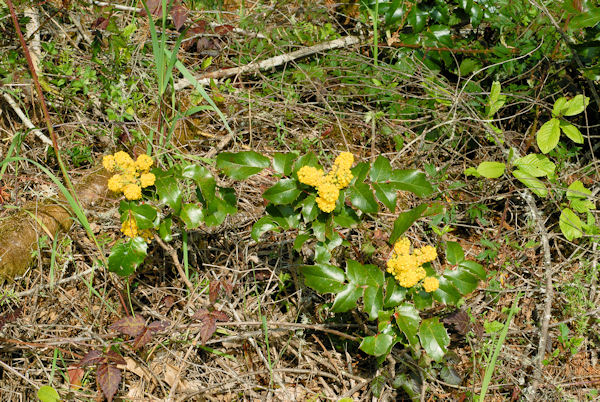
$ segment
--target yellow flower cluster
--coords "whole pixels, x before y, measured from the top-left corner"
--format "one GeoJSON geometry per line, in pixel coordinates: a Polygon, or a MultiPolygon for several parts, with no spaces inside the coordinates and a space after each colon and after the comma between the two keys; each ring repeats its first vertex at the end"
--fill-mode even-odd
{"type": "Polygon", "coordinates": [[[387,271],[393,275],[402,287],[409,288],[414,286],[424,279],[423,287],[426,292],[432,292],[438,289],[439,285],[439,281],[433,277],[426,277],[425,269],[421,266],[425,263],[433,261],[437,258],[437,253],[435,248],[431,246],[425,246],[414,250],[412,254],[410,252],[410,241],[406,238],[400,238],[394,245],[394,251],[391,258],[387,261],[387,271]]]}
{"type": "Polygon", "coordinates": [[[298,178],[301,183],[317,188],[318,194],[316,201],[319,208],[326,213],[332,212],[335,207],[336,202],[339,196],[339,191],[348,186],[351,181],[353,176],[350,170],[354,161],[354,155],[348,152],[342,152],[335,160],[332,169],[325,175],[323,170],[308,166],[304,166],[298,170],[298,178]]]}
{"type": "Polygon", "coordinates": [[[133,238],[140,236],[147,242],[150,243],[153,236],[152,231],[149,229],[139,230],[136,221],[133,219],[129,218],[122,223],[121,230],[124,235],[133,238]]]}
{"type": "Polygon", "coordinates": [[[108,189],[118,193],[122,192],[128,200],[137,200],[141,198],[142,194],[141,189],[154,185],[156,176],[148,171],[153,164],[153,159],[149,156],[145,154],[139,155],[135,162],[126,152],[120,151],[112,155],[103,156],[103,166],[108,172],[115,173],[108,181],[108,189]]]}

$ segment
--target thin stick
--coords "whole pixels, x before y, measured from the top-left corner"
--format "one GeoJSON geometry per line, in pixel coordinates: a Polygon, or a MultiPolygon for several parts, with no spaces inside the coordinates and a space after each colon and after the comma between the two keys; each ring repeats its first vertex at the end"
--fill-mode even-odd
{"type": "MultiPolygon", "coordinates": [[[[277,67],[295,60],[301,58],[317,53],[329,50],[348,47],[360,43],[360,39],[355,36],[347,36],[345,37],[322,43],[285,54],[277,56],[258,62],[253,62],[243,66],[235,68],[223,69],[207,73],[202,75],[197,78],[197,82],[201,85],[208,85],[211,79],[219,79],[256,72],[277,67]]],[[[193,84],[186,79],[182,79],[174,85],[175,90],[180,90],[193,84]]]]}
{"type": "Polygon", "coordinates": [[[12,108],[21,120],[25,126],[33,132],[35,136],[39,138],[42,142],[49,146],[53,147],[52,141],[46,136],[37,128],[33,124],[28,117],[24,114],[22,110],[12,97],[7,93],[3,93],[3,97],[12,108]]]}
{"type": "Polygon", "coordinates": [[[154,238],[161,247],[170,255],[179,274],[191,293],[194,291],[194,287],[185,274],[184,270],[178,258],[177,251],[171,246],[163,242],[161,238],[155,233],[154,238]]]}
{"type": "MultiPolygon", "coordinates": [[[[278,322],[266,322],[267,326],[272,326],[287,327],[303,329],[310,329],[332,334],[350,340],[355,341],[359,341],[359,338],[345,333],[337,330],[331,329],[321,325],[315,325],[298,323],[278,322]]],[[[241,321],[239,322],[217,322],[216,325],[219,326],[262,326],[264,322],[260,321],[241,321]]],[[[190,325],[194,327],[194,324],[190,325]]]]}

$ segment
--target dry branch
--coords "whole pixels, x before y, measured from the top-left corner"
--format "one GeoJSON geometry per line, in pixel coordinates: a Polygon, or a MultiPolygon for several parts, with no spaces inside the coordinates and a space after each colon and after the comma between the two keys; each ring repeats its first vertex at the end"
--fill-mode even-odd
{"type": "Polygon", "coordinates": [[[25,126],[29,129],[44,143],[49,146],[53,145],[51,140],[46,136],[37,128],[33,124],[28,117],[24,114],[22,110],[12,97],[8,93],[3,93],[3,97],[19,117],[25,126]]]}
{"type": "MultiPolygon", "coordinates": [[[[352,46],[360,43],[360,39],[355,36],[347,36],[345,37],[322,43],[309,47],[305,48],[289,53],[277,56],[259,62],[255,62],[239,67],[220,70],[204,74],[196,78],[199,85],[208,85],[211,79],[219,79],[261,71],[277,67],[298,59],[314,54],[325,51],[352,46]]],[[[186,79],[182,79],[174,85],[176,90],[183,89],[193,84],[186,79]]]]}

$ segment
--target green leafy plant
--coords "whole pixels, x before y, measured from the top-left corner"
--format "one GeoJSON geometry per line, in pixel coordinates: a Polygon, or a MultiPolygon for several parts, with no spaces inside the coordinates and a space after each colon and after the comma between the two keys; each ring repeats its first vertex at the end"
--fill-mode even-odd
{"type": "MultiPolygon", "coordinates": [[[[320,293],[329,293],[335,296],[330,308],[336,314],[359,308],[372,320],[378,320],[378,333],[363,338],[360,349],[383,360],[395,344],[403,344],[419,354],[422,348],[434,360],[441,361],[449,344],[449,338],[443,325],[436,316],[422,319],[419,312],[432,306],[434,300],[447,305],[455,305],[465,295],[476,289],[478,282],[487,276],[480,264],[465,259],[462,247],[456,242],[446,242],[446,258],[450,266],[439,275],[429,263],[437,257],[435,248],[428,246],[410,250],[410,241],[400,237],[413,223],[427,212],[427,204],[423,203],[412,209],[401,213],[395,221],[390,236],[390,243],[394,245],[394,253],[388,261],[386,271],[377,265],[366,263],[362,254],[343,233],[344,229],[360,227],[361,223],[374,218],[382,206],[392,212],[396,212],[397,191],[409,191],[420,197],[426,197],[434,190],[423,173],[416,170],[393,169],[388,159],[380,155],[372,164],[362,162],[350,169],[354,160],[351,154],[343,153],[337,157],[330,171],[325,173],[316,156],[310,153],[299,157],[297,153],[278,153],[273,156],[271,167],[279,180],[262,194],[267,201],[266,215],[258,220],[253,227],[252,236],[256,241],[267,231],[293,230],[297,233],[293,247],[299,251],[306,243],[314,249],[313,264],[301,267],[306,285],[320,293]]],[[[254,173],[267,165],[265,160],[260,166],[254,166],[244,176],[254,173]]],[[[230,176],[238,178],[241,169],[229,172],[230,176]]]]}
{"type": "Polygon", "coordinates": [[[541,151],[546,154],[556,147],[559,141],[561,132],[574,142],[579,144],[583,144],[583,136],[579,130],[573,125],[563,118],[565,117],[574,116],[583,112],[589,103],[589,98],[582,95],[577,95],[569,100],[564,97],[557,99],[553,107],[551,119],[542,125],[536,134],[536,141],[541,151]]]}
{"type": "Polygon", "coordinates": [[[105,156],[103,163],[105,168],[115,174],[109,181],[108,185],[110,190],[124,195],[125,200],[121,201],[119,206],[121,229],[126,238],[118,241],[112,248],[108,261],[109,270],[125,277],[131,275],[144,260],[147,254],[147,243],[151,241],[155,231],[164,242],[170,242],[173,238],[173,229],[184,231],[197,228],[203,223],[209,226],[215,226],[221,224],[228,214],[237,213],[237,202],[233,189],[217,186],[215,178],[207,167],[195,164],[176,164],[167,169],[155,168],[150,170],[154,160],[144,153],[135,161],[125,152],[118,152],[114,155],[105,156]],[[186,193],[181,189],[192,189],[186,193]]]}
{"type": "MultiPolygon", "coordinates": [[[[595,234],[599,231],[591,210],[596,206],[591,199],[591,190],[587,189],[580,180],[575,180],[563,192],[566,196],[566,201],[562,206],[559,222],[560,230],[569,241],[581,237],[585,234],[595,234]],[[587,216],[583,222],[578,213],[587,216]]],[[[540,127],[536,134],[537,143],[541,151],[546,154],[556,148],[560,139],[561,132],[577,143],[583,143],[583,135],[575,126],[567,122],[563,117],[576,115],[583,112],[589,103],[589,98],[582,95],[578,95],[570,99],[561,96],[554,104],[551,119],[540,127]]],[[[508,161],[514,167],[511,174],[538,196],[544,198],[549,195],[549,191],[545,183],[540,178],[545,178],[556,182],[556,164],[545,155],[531,153],[513,160],[512,151],[508,161]]],[[[504,175],[507,164],[501,162],[483,161],[476,167],[470,167],[465,170],[465,174],[491,179],[495,179],[504,175]]],[[[500,84],[495,82],[490,93],[488,104],[488,117],[492,111],[497,112],[496,106],[501,107],[505,102],[499,98],[500,84]]]]}

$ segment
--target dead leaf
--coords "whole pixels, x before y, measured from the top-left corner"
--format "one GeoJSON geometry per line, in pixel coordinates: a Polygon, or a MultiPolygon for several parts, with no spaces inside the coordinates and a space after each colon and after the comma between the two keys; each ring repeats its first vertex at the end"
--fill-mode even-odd
{"type": "Polygon", "coordinates": [[[78,366],[83,367],[99,363],[103,361],[104,357],[100,351],[94,350],[90,350],[82,359],[79,363],[78,366]]]}
{"type": "Polygon", "coordinates": [[[464,336],[470,331],[471,325],[469,317],[467,313],[461,310],[457,310],[457,311],[444,318],[443,321],[444,323],[453,325],[459,334],[464,336]]]}
{"type": "Polygon", "coordinates": [[[115,330],[123,334],[128,335],[134,337],[140,334],[144,330],[145,326],[145,320],[139,315],[134,317],[132,316],[127,316],[117,321],[109,326],[110,329],[115,330]]]}
{"type": "Polygon", "coordinates": [[[81,387],[83,375],[84,375],[84,371],[82,368],[78,367],[72,367],[67,370],[70,387],[73,389],[78,389],[81,387]]]}
{"type": "Polygon", "coordinates": [[[179,3],[174,5],[171,9],[170,13],[176,30],[180,30],[180,29],[185,23],[187,19],[188,15],[188,11],[186,7],[179,3]]]}
{"type": "Polygon", "coordinates": [[[106,363],[100,365],[97,370],[97,381],[99,386],[107,400],[111,402],[118,388],[121,381],[121,374],[120,370],[111,364],[106,363]]]}

